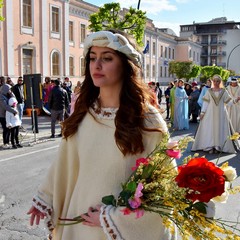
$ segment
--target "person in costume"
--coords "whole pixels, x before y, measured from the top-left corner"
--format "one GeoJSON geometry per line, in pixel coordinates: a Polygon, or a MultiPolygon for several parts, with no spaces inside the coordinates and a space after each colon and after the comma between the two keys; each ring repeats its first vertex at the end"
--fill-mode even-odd
{"type": "Polygon", "coordinates": [[[195,140],[192,147],[192,151],[202,150],[205,151],[209,151],[209,153],[215,153],[219,152],[234,153],[239,149],[238,141],[230,140],[228,137],[232,135],[234,132],[232,125],[227,112],[226,105],[236,104],[240,100],[240,96],[237,100],[232,100],[228,92],[224,88],[222,84],[222,78],[218,75],[214,75],[212,78],[213,85],[206,93],[203,98],[203,104],[201,109],[200,118],[200,123],[195,136],[195,140]]]}
{"type": "Polygon", "coordinates": [[[100,31],[90,34],[86,39],[84,45],[84,53],[86,66],[85,77],[81,87],[81,93],[75,102],[75,109],[71,116],[63,122],[63,138],[60,145],[58,157],[51,167],[45,180],[41,185],[33,201],[33,205],[29,211],[30,216],[30,224],[39,223],[40,219],[44,218],[51,233],[51,238],[58,240],[105,240],[110,239],[125,240],[167,240],[172,239],[170,232],[164,225],[160,216],[156,213],[146,212],[141,218],[136,219],[135,214],[124,215],[121,207],[106,206],[101,204],[102,197],[111,194],[118,196],[121,189],[121,184],[127,180],[132,172],[131,167],[135,165],[135,160],[142,156],[146,157],[156,146],[161,140],[164,134],[168,132],[166,124],[158,110],[149,103],[150,98],[149,91],[141,77],[141,55],[126,36],[116,31],[100,31]],[[69,226],[62,226],[58,224],[58,218],[71,218],[81,215],[85,222],[69,226]]]}
{"type": "Polygon", "coordinates": [[[240,133],[240,102],[238,101],[237,101],[240,96],[240,87],[236,78],[232,78],[229,85],[226,88],[229,94],[234,101],[236,101],[236,103],[229,106],[227,106],[228,114],[229,112],[229,117],[231,121],[234,131],[240,133]]]}
{"type": "Polygon", "coordinates": [[[209,79],[206,81],[206,85],[203,87],[201,91],[197,102],[200,107],[201,108],[203,104],[203,100],[202,99],[204,95],[205,95],[207,91],[211,86],[212,84],[211,79],[209,79]]]}
{"type": "Polygon", "coordinates": [[[174,81],[174,86],[171,88],[170,93],[170,100],[169,98],[170,106],[170,118],[172,124],[174,121],[174,116],[175,106],[174,108],[175,102],[175,91],[178,85],[178,81],[176,78],[174,81]]]}
{"type": "Polygon", "coordinates": [[[184,88],[184,81],[181,79],[178,80],[178,85],[175,91],[175,95],[174,114],[174,121],[173,123],[174,129],[179,130],[185,130],[189,129],[189,113],[188,96],[184,88]]]}

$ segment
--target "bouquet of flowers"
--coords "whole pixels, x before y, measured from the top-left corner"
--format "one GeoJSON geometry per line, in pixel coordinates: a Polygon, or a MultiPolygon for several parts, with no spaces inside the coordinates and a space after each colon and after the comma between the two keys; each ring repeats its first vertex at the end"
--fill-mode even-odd
{"type": "MultiPolygon", "coordinates": [[[[239,193],[240,186],[232,187],[230,183],[237,177],[236,170],[226,163],[221,166],[208,161],[205,157],[198,157],[198,154],[184,158],[183,163],[177,167],[175,159],[179,159],[181,155],[186,149],[189,142],[194,139],[186,137],[174,142],[169,142],[169,135],[166,134],[162,140],[156,147],[146,158],[141,158],[136,160],[136,165],[132,167],[132,173],[128,180],[122,184],[122,190],[117,199],[112,195],[106,196],[102,198],[102,202],[107,205],[120,206],[125,207],[122,211],[124,215],[135,213],[137,218],[142,217],[145,211],[149,211],[157,213],[161,216],[166,227],[170,229],[173,234],[175,230],[176,225],[183,240],[191,237],[195,239],[223,239],[220,235],[230,239],[240,239],[239,230],[236,226],[236,222],[225,221],[221,219],[214,219],[211,209],[215,202],[225,202],[229,194],[239,193]]],[[[82,221],[81,217],[72,218],[70,224],[78,223],[82,221]]],[[[235,134],[229,139],[240,137],[235,134]]],[[[59,219],[65,221],[67,219],[59,219]]]]}

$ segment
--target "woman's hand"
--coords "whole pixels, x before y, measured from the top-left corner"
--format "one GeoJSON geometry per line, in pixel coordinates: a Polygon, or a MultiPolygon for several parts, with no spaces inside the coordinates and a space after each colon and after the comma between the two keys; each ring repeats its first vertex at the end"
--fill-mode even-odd
{"type": "Polygon", "coordinates": [[[96,227],[101,227],[100,220],[100,211],[101,205],[98,205],[94,208],[91,207],[87,210],[89,211],[85,214],[82,214],[81,216],[85,221],[81,223],[84,225],[95,227],[98,226],[96,227]]]}
{"type": "Polygon", "coordinates": [[[202,120],[205,114],[206,113],[201,112],[199,118],[200,116],[200,120],[202,120]]]}
{"type": "Polygon", "coordinates": [[[32,206],[27,213],[29,215],[31,215],[30,221],[30,225],[32,226],[34,225],[34,220],[35,222],[35,224],[38,225],[39,225],[41,219],[44,219],[45,215],[45,214],[41,212],[33,206],[32,206]]]}

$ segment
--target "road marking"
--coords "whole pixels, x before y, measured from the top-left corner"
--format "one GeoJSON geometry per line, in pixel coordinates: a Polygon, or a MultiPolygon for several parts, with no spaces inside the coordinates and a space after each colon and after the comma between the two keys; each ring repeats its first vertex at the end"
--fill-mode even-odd
{"type": "Polygon", "coordinates": [[[59,146],[58,144],[57,146],[53,146],[53,147],[46,148],[39,150],[31,152],[26,153],[11,157],[3,159],[0,160],[0,163],[3,162],[10,160],[11,160],[21,157],[26,156],[37,153],[44,151],[50,150],[56,148],[60,147],[59,146]]]}

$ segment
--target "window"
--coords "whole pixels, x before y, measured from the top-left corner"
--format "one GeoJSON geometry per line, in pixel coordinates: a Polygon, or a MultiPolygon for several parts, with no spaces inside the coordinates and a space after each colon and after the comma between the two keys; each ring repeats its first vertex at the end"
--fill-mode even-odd
{"type": "Polygon", "coordinates": [[[59,53],[55,51],[54,53],[53,51],[52,58],[52,62],[51,60],[52,64],[52,75],[55,76],[59,76],[60,74],[60,58],[59,53]]]}
{"type": "Polygon", "coordinates": [[[23,74],[32,74],[33,72],[33,67],[32,69],[33,63],[33,50],[31,49],[23,49],[23,74]]]}
{"type": "Polygon", "coordinates": [[[80,59],[80,72],[81,70],[80,75],[80,76],[84,76],[85,72],[85,61],[83,57],[81,58],[80,59]]]}
{"type": "Polygon", "coordinates": [[[69,41],[72,42],[74,41],[74,35],[73,22],[71,21],[69,21],[69,41]]]}
{"type": "Polygon", "coordinates": [[[74,76],[74,58],[70,56],[69,59],[69,74],[70,76],[74,76]]]}
{"type": "Polygon", "coordinates": [[[155,65],[152,65],[152,76],[154,79],[156,75],[155,72],[155,65]]]}
{"type": "Polygon", "coordinates": [[[165,67],[165,71],[164,76],[167,77],[167,67],[165,67]]]}
{"type": "Polygon", "coordinates": [[[195,51],[193,51],[193,61],[195,61],[195,51]]]}
{"type": "Polygon", "coordinates": [[[30,0],[23,0],[22,4],[23,24],[24,27],[32,27],[32,1],[30,0]]]}
{"type": "Polygon", "coordinates": [[[86,37],[86,25],[85,24],[81,24],[80,27],[80,43],[83,43],[86,37]]]}
{"type": "Polygon", "coordinates": [[[161,49],[160,56],[163,57],[163,46],[161,46],[161,49]]]}
{"type": "Polygon", "coordinates": [[[171,48],[169,48],[169,53],[168,56],[169,54],[169,59],[171,59],[171,48]]]}
{"type": "Polygon", "coordinates": [[[189,58],[193,57],[192,56],[192,50],[190,48],[189,53],[189,58]]]}
{"type": "Polygon", "coordinates": [[[154,57],[156,54],[156,44],[157,43],[153,42],[153,48],[152,49],[154,57]]]}
{"type": "Polygon", "coordinates": [[[60,33],[60,15],[59,8],[55,7],[52,6],[52,18],[51,31],[56,33],[60,33]]]}
{"type": "Polygon", "coordinates": [[[168,54],[167,50],[167,47],[165,47],[165,58],[167,58],[167,52],[168,54]]]}
{"type": "Polygon", "coordinates": [[[160,77],[164,76],[163,75],[163,68],[164,67],[160,66],[160,77]]]}
{"type": "Polygon", "coordinates": [[[172,59],[176,58],[175,57],[175,51],[176,50],[172,49],[172,59]]]}
{"type": "Polygon", "coordinates": [[[149,64],[147,64],[146,67],[146,76],[148,79],[150,75],[149,72],[149,64]]]}

